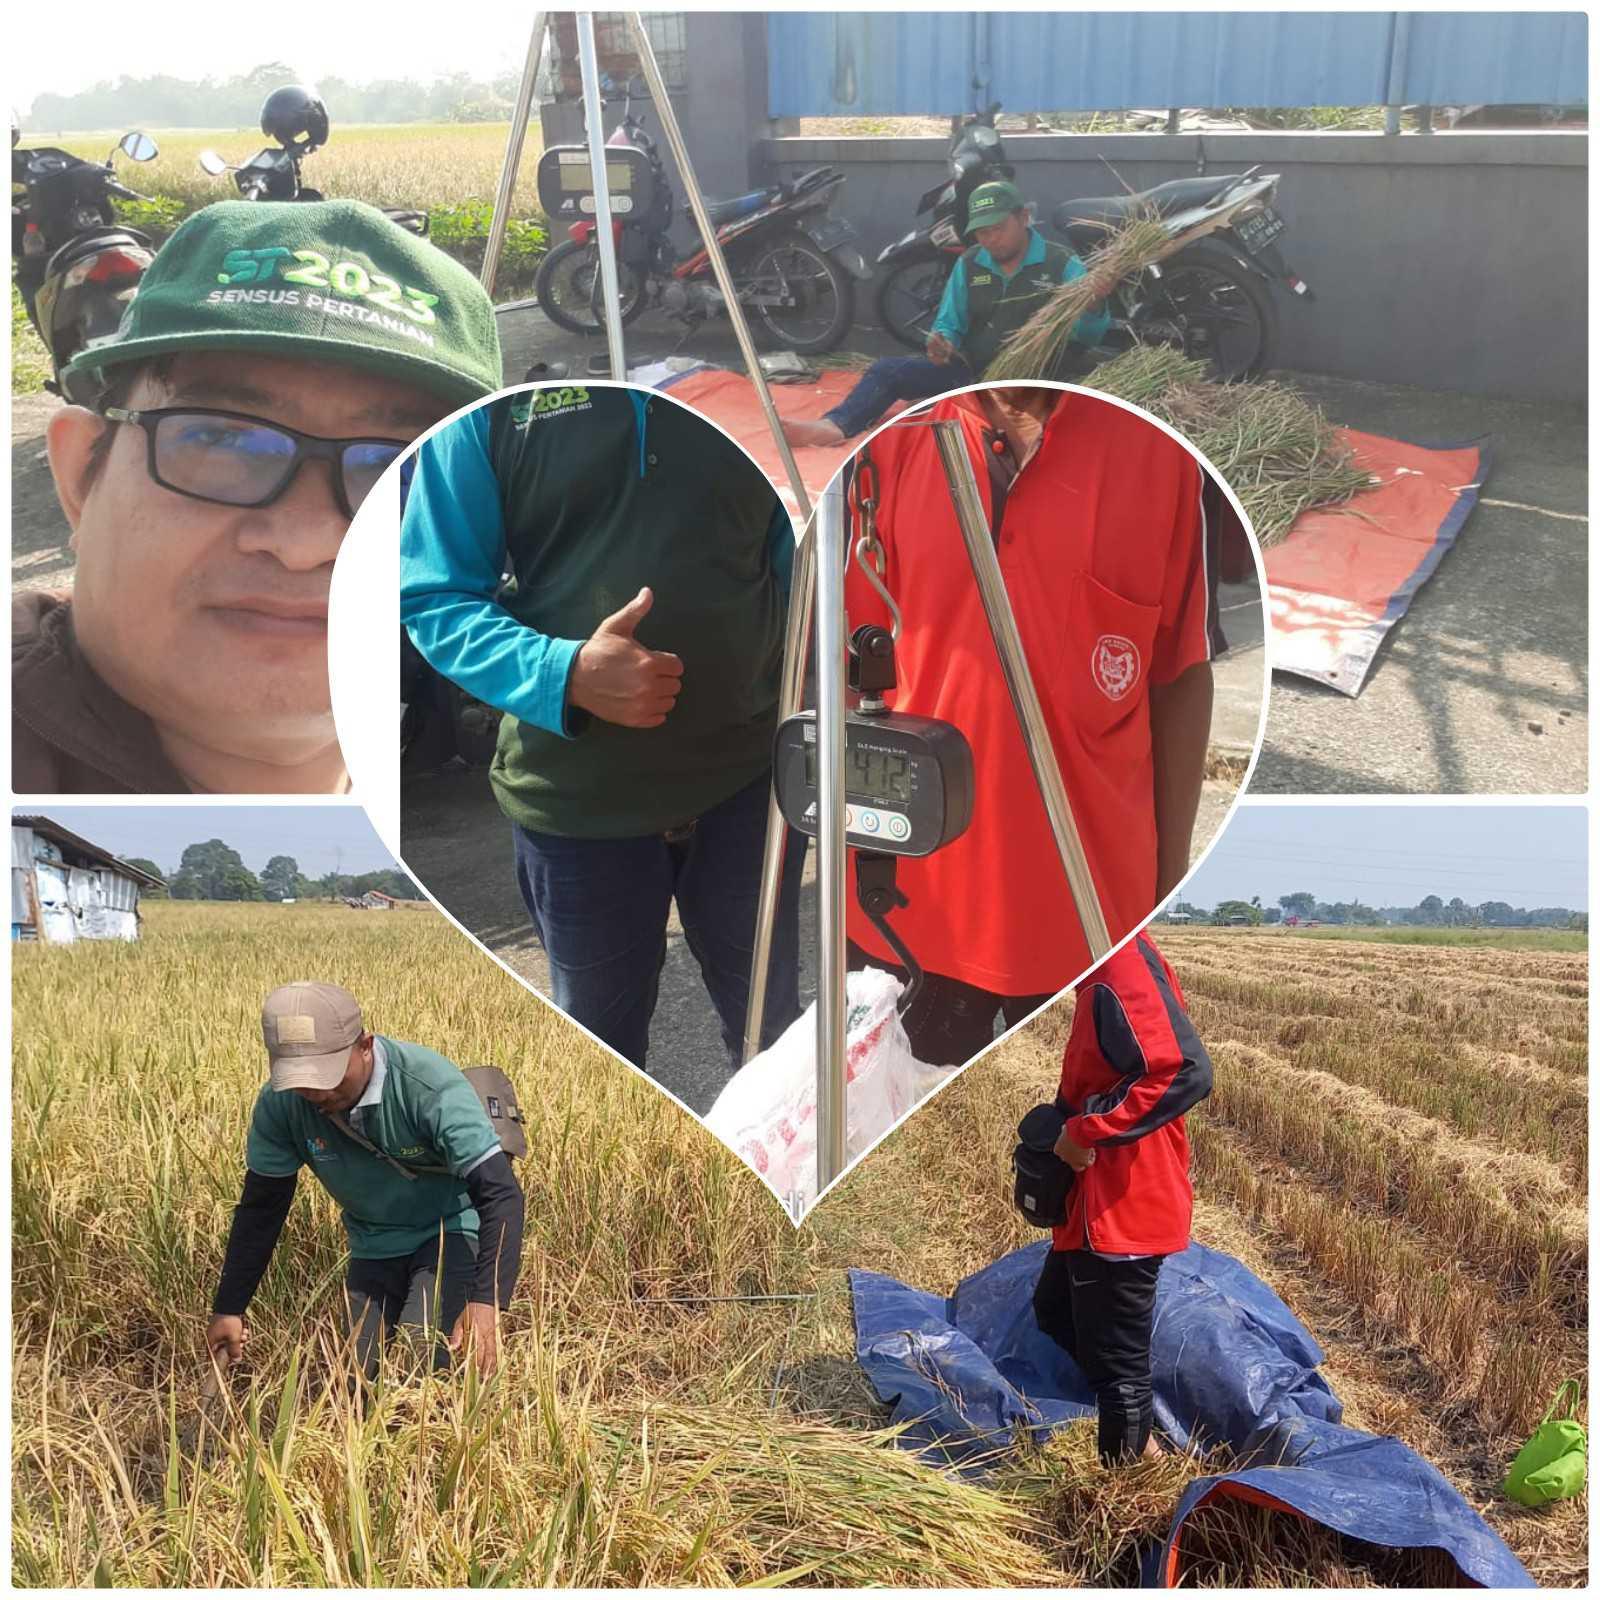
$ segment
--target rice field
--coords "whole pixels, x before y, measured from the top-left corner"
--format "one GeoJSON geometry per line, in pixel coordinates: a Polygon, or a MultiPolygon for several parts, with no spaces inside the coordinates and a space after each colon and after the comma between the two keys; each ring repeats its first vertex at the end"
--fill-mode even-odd
{"type": "MultiPolygon", "coordinates": [[[[429,209],[494,199],[510,124],[339,124],[336,111],[328,143],[303,162],[303,181],[332,197],[357,198],[381,207],[429,209]]],[[[156,139],[161,154],[151,163],[137,164],[118,154],[115,167],[123,184],[143,194],[178,203],[185,213],[218,199],[236,197],[231,177],[211,178],[197,164],[201,150],[213,149],[231,163],[240,163],[270,142],[254,126],[235,129],[143,129],[156,139]]],[[[125,129],[97,132],[26,136],[24,144],[51,144],[83,157],[103,160],[125,129]]],[[[536,118],[530,124],[513,201],[518,215],[539,216],[534,170],[542,147],[536,118]]]]}
{"type": "MultiPolygon", "coordinates": [[[[743,1164],[642,1080],[589,1045],[428,909],[374,915],[319,905],[233,907],[151,902],[139,945],[14,948],[12,1580],[19,1585],[708,1585],[1087,1586],[1124,1583],[1199,1463],[1177,1456],[1106,1475],[1085,1425],[971,1483],[933,1470],[897,1446],[855,1364],[845,1267],[864,1265],[938,1292],[1033,1234],[1010,1211],[1006,1164],[1018,1114],[1054,1082],[1070,1002],[1051,1009],[913,1117],[796,1232],[743,1164]],[[245,1118],[265,1068],[255,1017],[265,990],[299,975],[345,983],[378,1029],[509,1070],[529,1115],[527,1251],[499,1375],[386,1383],[364,1409],[351,1400],[336,1318],[344,1246],[333,1207],[308,1179],[250,1314],[249,1360],[217,1403],[203,1402],[200,1339],[241,1173],[245,1118]]],[[[1165,939],[1218,1063],[1219,1090],[1196,1133],[1200,1238],[1240,1255],[1280,1290],[1329,1348],[1328,1371],[1355,1424],[1397,1433],[1440,1465],[1491,1518],[1542,1582],[1577,1583],[1587,1571],[1581,1505],[1536,1515],[1493,1503],[1492,1482],[1555,1378],[1583,1370],[1583,956],[1320,944],[1193,931],[1165,939]],[[1481,1117],[1471,1128],[1424,1088],[1439,1074],[1469,1083],[1481,1117]],[[1392,1057],[1388,1083],[1356,1069],[1377,1048],[1392,1057]],[[1415,1270],[1434,1288],[1434,1313],[1403,1282],[1415,1270]],[[1295,1090],[1295,1117],[1275,1112],[1277,1087],[1295,1090]],[[1386,1250],[1347,1248],[1378,1228],[1386,1250]]],[[[1241,1526],[1198,1541],[1194,1583],[1411,1582],[1338,1549],[1241,1526]]]]}

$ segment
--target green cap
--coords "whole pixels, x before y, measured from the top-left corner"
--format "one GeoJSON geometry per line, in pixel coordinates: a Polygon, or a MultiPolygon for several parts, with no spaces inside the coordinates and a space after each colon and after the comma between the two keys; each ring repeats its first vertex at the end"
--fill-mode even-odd
{"type": "Polygon", "coordinates": [[[491,300],[470,272],[425,239],[406,231],[375,208],[349,199],[314,202],[217,202],[188,217],[155,256],[114,333],[91,343],[65,370],[71,376],[101,372],[112,365],[189,351],[240,350],[293,359],[344,364],[420,386],[460,406],[502,387],[501,349],[491,300]]]}
{"type": "Polygon", "coordinates": [[[1025,205],[1023,197],[1015,185],[1005,181],[991,181],[981,185],[974,191],[969,200],[966,233],[970,236],[976,229],[994,224],[1025,205]]]}

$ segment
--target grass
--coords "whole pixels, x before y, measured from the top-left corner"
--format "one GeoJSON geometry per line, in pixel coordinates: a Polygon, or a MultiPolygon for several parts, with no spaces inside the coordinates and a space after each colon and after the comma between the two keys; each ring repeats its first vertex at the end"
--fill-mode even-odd
{"type": "Polygon", "coordinates": [[[1337,926],[1293,929],[1273,928],[1230,930],[1316,940],[1350,940],[1366,943],[1437,946],[1441,947],[1560,952],[1585,951],[1589,946],[1586,932],[1559,929],[1466,928],[1386,926],[1382,927],[1337,926]]]}
{"type": "MultiPolygon", "coordinates": [[[[1070,1005],[1055,1006],[918,1112],[796,1232],[743,1164],[640,1079],[589,1045],[427,909],[364,917],[327,905],[238,907],[152,902],[139,944],[13,949],[13,1580],[20,1585],[616,1586],[766,1584],[1023,1587],[1125,1585],[1200,1462],[1171,1456],[1123,1475],[1098,1469],[1091,1426],[1069,1428],[1043,1449],[1011,1451],[981,1483],[937,1471],[900,1446],[855,1363],[845,1266],[865,1265],[937,1292],[1034,1235],[1012,1215],[1005,1169],[1017,1116],[1055,1081],[1070,1005]],[[352,1403],[335,1311],[345,1249],[333,1206],[308,1179],[250,1314],[249,1359],[215,1407],[203,1407],[199,1341],[241,1172],[245,1119],[264,1070],[256,1013],[267,988],[309,974],[351,986],[377,1028],[510,1071],[528,1114],[528,1244],[499,1377],[385,1382],[365,1409],[352,1403]]],[[[1217,1101],[1194,1123],[1208,1234],[1294,1294],[1299,1273],[1362,1311],[1348,1342],[1319,1315],[1355,1425],[1397,1426],[1483,1504],[1543,1581],[1571,1581],[1584,1564],[1580,1507],[1506,1521],[1491,1488],[1518,1441],[1505,1414],[1555,1372],[1580,1371],[1584,1293],[1571,1219],[1542,1282],[1538,1238],[1514,1215],[1519,1156],[1511,1145],[1382,1113],[1387,1095],[1303,1062],[1292,1031],[1372,1023],[1355,1050],[1431,1035],[1475,1095],[1488,1092],[1481,1051],[1505,1051],[1499,1079],[1529,1101],[1535,1080],[1583,1082],[1567,1060],[1586,1007],[1581,956],[1297,942],[1162,931],[1219,1066],[1217,1101]],[[1365,1386],[1360,1362],[1400,1349],[1419,1392],[1365,1386]],[[1501,991],[1540,1000],[1516,1013],[1495,1003],[1501,991]]],[[[1187,1582],[1336,1583],[1393,1578],[1385,1553],[1313,1545],[1278,1523],[1186,1544],[1187,1582]]]]}

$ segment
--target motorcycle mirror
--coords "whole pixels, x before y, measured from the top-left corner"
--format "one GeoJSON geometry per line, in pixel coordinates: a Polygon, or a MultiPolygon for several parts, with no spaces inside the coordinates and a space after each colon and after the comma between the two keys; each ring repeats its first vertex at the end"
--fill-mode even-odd
{"type": "Polygon", "coordinates": [[[212,176],[220,176],[228,170],[227,163],[214,151],[207,149],[199,153],[198,160],[199,164],[204,171],[212,176]]]}
{"type": "Polygon", "coordinates": [[[149,136],[141,132],[129,132],[119,142],[119,148],[133,160],[142,163],[155,159],[159,152],[156,142],[149,136]]]}

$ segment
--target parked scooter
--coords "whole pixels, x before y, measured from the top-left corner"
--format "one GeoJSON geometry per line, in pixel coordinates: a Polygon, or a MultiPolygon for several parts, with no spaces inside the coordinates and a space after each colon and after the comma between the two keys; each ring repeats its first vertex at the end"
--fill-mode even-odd
{"type": "MultiPolygon", "coordinates": [[[[285,85],[269,94],[261,108],[260,125],[263,135],[276,141],[240,165],[231,165],[212,149],[202,151],[198,159],[202,169],[215,178],[231,171],[240,197],[248,201],[321,201],[324,193],[302,183],[301,163],[329,140],[330,123],[327,108],[315,89],[300,85],[285,85]]],[[[385,216],[419,236],[428,234],[427,212],[410,209],[386,209],[385,216]]]]}
{"type": "Polygon", "coordinates": [[[119,150],[133,160],[147,163],[159,154],[155,141],[141,132],[128,132],[101,165],[54,147],[18,148],[21,130],[12,122],[12,246],[17,285],[31,322],[49,353],[53,375],[46,388],[80,402],[90,397],[63,388],[62,370],[92,340],[114,332],[143,272],[154,258],[154,246],[146,233],[117,225],[112,199],[146,200],[114,178],[114,158],[119,150]]]}
{"type": "MultiPolygon", "coordinates": [[[[743,305],[759,337],[798,354],[820,353],[838,345],[854,317],[854,280],[871,277],[849,221],[827,215],[834,195],[846,177],[839,169],[821,166],[787,182],[724,200],[707,199],[707,208],[743,305]]],[[[725,309],[703,245],[680,259],[668,236],[675,204],[658,146],[631,111],[632,98],[643,88],[628,84],[622,121],[606,142],[622,322],[629,323],[648,308],[661,308],[691,325],[725,309]]],[[[543,257],[534,286],[539,306],[553,322],[572,333],[594,333],[604,329],[602,291],[587,146],[547,149],[538,168],[540,197],[552,224],[568,223],[568,237],[543,257]]]]}
{"type": "MultiPolygon", "coordinates": [[[[1286,225],[1272,205],[1280,177],[1251,170],[1245,173],[1176,180],[1135,194],[1069,200],[1054,209],[1052,227],[1081,255],[1090,254],[1115,229],[1146,208],[1158,215],[1172,237],[1220,217],[1220,227],[1117,289],[1111,298],[1112,327],[1100,349],[1106,359],[1140,342],[1171,344],[1207,364],[1219,380],[1255,377],[1273,366],[1278,338],[1278,308],[1269,290],[1276,281],[1300,298],[1313,299],[1309,287],[1287,266],[1276,244],[1286,225]]],[[[960,125],[949,152],[950,178],[921,196],[917,214],[932,212],[932,220],[881,251],[877,308],[882,326],[904,344],[920,350],[925,343],[954,263],[968,245],[964,232],[967,198],[980,183],[1015,176],[995,124],[998,102],[960,125]]]]}

